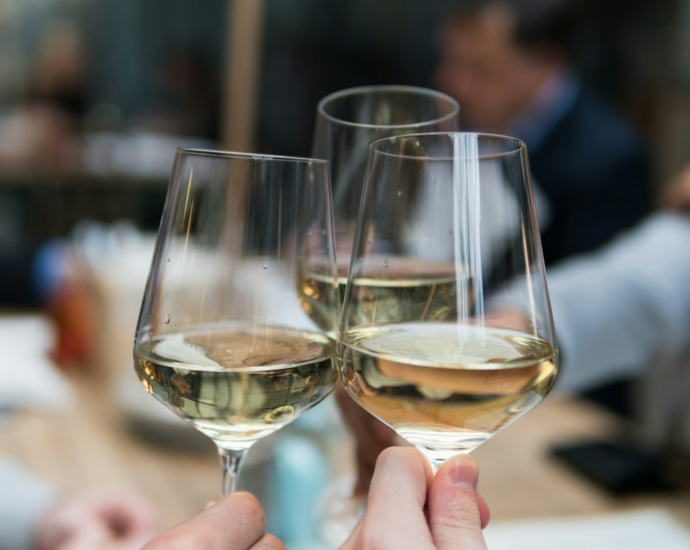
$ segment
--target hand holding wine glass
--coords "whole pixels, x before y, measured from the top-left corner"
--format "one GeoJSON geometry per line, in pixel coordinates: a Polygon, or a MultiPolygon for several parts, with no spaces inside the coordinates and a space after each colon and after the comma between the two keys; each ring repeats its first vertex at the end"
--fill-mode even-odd
{"type": "MultiPolygon", "coordinates": [[[[429,464],[417,450],[395,448],[383,454],[377,465],[374,484],[368,500],[369,504],[365,517],[341,548],[343,550],[387,547],[432,550],[455,549],[460,544],[467,549],[477,550],[485,548],[481,530],[488,524],[490,513],[485,501],[477,492],[478,473],[476,463],[469,457],[456,457],[448,462],[433,480],[429,464]]],[[[285,550],[283,544],[275,537],[266,533],[264,512],[256,499],[248,493],[239,492],[228,496],[210,506],[195,517],[167,531],[147,544],[143,550],[172,550],[192,548],[199,550],[226,548],[234,550],[285,550]]]]}
{"type": "Polygon", "coordinates": [[[297,278],[308,275],[315,269],[335,280],[335,260],[327,161],[206,151],[180,150],[177,157],[136,334],[135,369],[145,389],[217,444],[223,466],[223,493],[233,492],[243,457],[252,444],[284,426],[324,399],[334,387],[333,344],[326,334],[335,332],[336,286],[320,288],[318,297],[301,294],[297,278]],[[305,312],[316,299],[324,308],[310,318],[305,312]]]}
{"type": "Polygon", "coordinates": [[[434,477],[430,465],[418,451],[408,448],[393,448],[382,453],[377,462],[368,499],[366,513],[340,550],[375,548],[413,548],[421,550],[448,550],[460,548],[468,550],[479,550],[486,549],[481,530],[489,523],[490,513],[487,504],[477,491],[478,473],[476,462],[469,457],[457,456],[449,460],[434,477]]]}

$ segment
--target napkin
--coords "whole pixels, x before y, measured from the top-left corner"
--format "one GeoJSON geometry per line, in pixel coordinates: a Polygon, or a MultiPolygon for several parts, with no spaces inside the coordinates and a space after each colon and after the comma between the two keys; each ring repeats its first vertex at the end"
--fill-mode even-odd
{"type": "Polygon", "coordinates": [[[0,410],[38,410],[54,412],[66,409],[70,403],[71,393],[69,386],[52,364],[47,355],[54,339],[54,330],[47,318],[40,316],[7,316],[0,319],[0,410]]]}
{"type": "Polygon", "coordinates": [[[690,546],[690,531],[676,520],[670,513],[660,508],[651,508],[622,513],[564,519],[549,519],[509,522],[490,524],[485,531],[485,539],[490,550],[552,550],[556,548],[560,550],[646,550],[653,549],[676,550],[687,550],[690,546]]]}

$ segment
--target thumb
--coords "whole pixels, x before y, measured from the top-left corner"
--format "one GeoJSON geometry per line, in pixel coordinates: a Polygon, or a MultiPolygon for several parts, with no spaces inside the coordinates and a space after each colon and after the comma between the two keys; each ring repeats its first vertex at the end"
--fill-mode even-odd
{"type": "Polygon", "coordinates": [[[476,490],[478,478],[478,470],[475,460],[468,456],[460,455],[447,460],[437,473],[432,482],[428,500],[429,523],[435,545],[440,550],[461,549],[465,550],[487,550],[481,530],[480,501],[476,490]]]}

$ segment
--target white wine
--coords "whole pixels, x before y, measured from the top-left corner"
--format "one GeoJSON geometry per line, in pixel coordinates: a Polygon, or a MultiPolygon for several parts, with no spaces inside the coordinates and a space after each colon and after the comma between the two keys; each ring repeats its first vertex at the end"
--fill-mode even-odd
{"type": "Polygon", "coordinates": [[[211,325],[180,333],[166,334],[142,341],[135,350],[136,371],[145,389],[221,446],[236,449],[248,448],[257,440],[279,429],[324,399],[335,386],[332,341],[320,334],[276,327],[264,327],[260,330],[240,325],[215,326],[211,325]]]}
{"type": "Polygon", "coordinates": [[[434,462],[439,463],[454,454],[471,451],[503,427],[537,405],[553,386],[557,372],[557,351],[551,343],[527,334],[511,330],[434,322],[376,326],[350,330],[342,334],[338,342],[336,355],[342,380],[348,392],[361,406],[397,431],[400,435],[419,448],[434,462]]]}
{"type": "MultiPolygon", "coordinates": [[[[458,297],[455,265],[442,262],[419,261],[411,258],[393,256],[389,258],[380,257],[368,258],[369,264],[360,276],[353,277],[352,298],[348,312],[350,326],[370,323],[396,323],[404,320],[437,321],[447,320],[457,315],[458,297]]],[[[344,298],[348,277],[346,272],[341,272],[344,266],[339,266],[339,274],[336,280],[331,276],[319,274],[317,270],[302,273],[299,282],[299,292],[304,311],[322,328],[322,319],[327,318],[328,310],[325,298],[334,286],[338,287],[341,303],[344,298]]],[[[464,279],[467,283],[463,299],[468,310],[473,310],[474,298],[471,281],[464,279]]]]}

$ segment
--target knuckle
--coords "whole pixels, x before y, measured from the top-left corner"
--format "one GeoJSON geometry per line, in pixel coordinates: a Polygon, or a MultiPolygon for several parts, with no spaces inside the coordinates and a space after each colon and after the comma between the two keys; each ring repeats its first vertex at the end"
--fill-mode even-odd
{"type": "Polygon", "coordinates": [[[476,493],[469,494],[470,490],[462,491],[468,494],[458,494],[457,497],[446,502],[443,512],[434,514],[431,519],[434,533],[434,539],[440,538],[442,540],[457,540],[459,532],[462,536],[472,539],[477,538],[481,538],[481,523],[476,493]]]}
{"type": "Polygon", "coordinates": [[[447,511],[438,518],[442,521],[446,521],[452,524],[479,524],[479,518],[478,501],[475,493],[474,495],[465,495],[461,498],[457,498],[450,501],[447,506],[447,511]]]}

